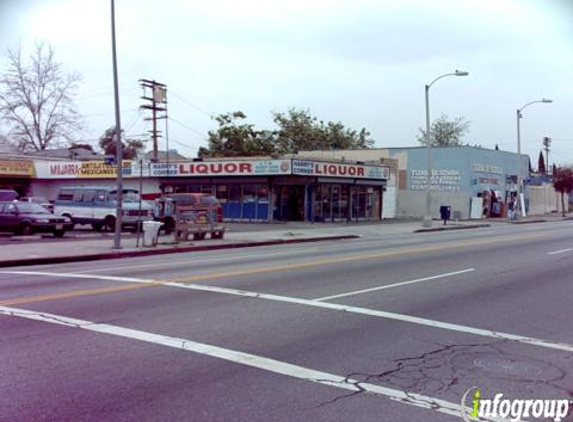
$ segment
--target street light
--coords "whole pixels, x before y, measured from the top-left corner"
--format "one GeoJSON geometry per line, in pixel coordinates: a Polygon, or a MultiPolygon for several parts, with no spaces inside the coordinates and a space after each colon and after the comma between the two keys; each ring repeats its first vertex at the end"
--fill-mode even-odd
{"type": "Polygon", "coordinates": [[[522,112],[525,108],[532,104],[539,103],[550,103],[554,102],[550,99],[542,98],[541,100],[537,100],[527,103],[520,108],[517,109],[517,163],[516,167],[517,179],[517,187],[516,191],[517,211],[521,209],[522,216],[525,211],[523,207],[521,207],[521,179],[520,175],[521,149],[520,123],[520,119],[523,117],[522,112]]]}
{"type": "Polygon", "coordinates": [[[431,150],[430,125],[429,96],[429,89],[435,82],[442,78],[449,76],[468,76],[469,72],[456,70],[454,73],[447,73],[436,78],[429,84],[425,85],[425,97],[426,119],[426,128],[425,137],[426,141],[427,161],[426,188],[426,211],[423,220],[423,227],[431,227],[432,223],[431,210],[431,175],[432,171],[431,150]]]}

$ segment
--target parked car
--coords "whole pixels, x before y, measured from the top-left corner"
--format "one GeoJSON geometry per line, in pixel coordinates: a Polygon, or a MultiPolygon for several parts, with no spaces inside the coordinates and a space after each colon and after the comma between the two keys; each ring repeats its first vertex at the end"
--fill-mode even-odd
{"type": "Polygon", "coordinates": [[[65,232],[72,229],[73,225],[70,219],[66,217],[59,217],[52,214],[45,208],[38,204],[25,202],[0,202],[0,231],[8,231],[16,234],[25,235],[31,235],[37,233],[52,233],[55,237],[60,237],[64,236],[65,232]]]}
{"type": "Polygon", "coordinates": [[[27,197],[19,198],[18,201],[23,202],[35,203],[40,205],[44,207],[49,210],[52,214],[54,211],[54,206],[48,199],[44,197],[34,196],[29,196],[31,197],[27,197]]]}
{"type": "MultiPolygon", "coordinates": [[[[114,231],[116,222],[117,192],[116,187],[98,186],[77,186],[60,188],[55,204],[54,214],[69,217],[74,224],[91,224],[93,229],[97,231],[103,230],[114,231]]],[[[153,220],[153,204],[140,199],[138,191],[125,188],[122,192],[122,228],[135,228],[143,221],[153,220]]]]}
{"type": "Polygon", "coordinates": [[[11,189],[0,189],[0,201],[12,201],[17,200],[18,196],[17,192],[11,189]]]}
{"type": "Polygon", "coordinates": [[[167,234],[175,231],[179,225],[186,226],[189,233],[194,235],[195,240],[204,239],[206,234],[210,232],[211,238],[220,239],[224,238],[223,215],[223,210],[221,205],[216,197],[208,194],[194,193],[179,193],[165,195],[155,200],[155,206],[154,215],[156,220],[162,223],[162,228],[167,234]]]}

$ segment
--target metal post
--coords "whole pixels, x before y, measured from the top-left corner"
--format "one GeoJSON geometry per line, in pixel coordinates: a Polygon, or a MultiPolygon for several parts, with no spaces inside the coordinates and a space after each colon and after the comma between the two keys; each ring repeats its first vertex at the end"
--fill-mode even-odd
{"type": "Polygon", "coordinates": [[[431,227],[432,223],[431,208],[431,189],[432,171],[431,148],[430,123],[429,98],[429,85],[425,85],[425,99],[426,121],[426,131],[425,135],[426,143],[427,165],[426,176],[426,204],[425,215],[423,221],[423,227],[431,227]]]}
{"type": "Polygon", "coordinates": [[[521,210],[521,199],[520,201],[521,183],[520,167],[521,159],[521,150],[520,127],[520,119],[522,118],[521,111],[517,108],[517,154],[516,177],[517,184],[516,193],[516,207],[515,211],[517,216],[519,216],[520,210],[523,215],[523,210],[521,210]]]}
{"type": "Polygon", "coordinates": [[[521,185],[522,181],[520,175],[521,151],[520,126],[520,119],[523,117],[522,112],[525,108],[533,104],[538,103],[552,103],[551,99],[542,98],[544,99],[532,101],[517,109],[517,165],[516,169],[517,177],[517,202],[516,215],[520,215],[518,211],[521,209],[522,215],[526,212],[521,206],[521,200],[520,196],[521,190],[521,185]]]}
{"type": "Polygon", "coordinates": [[[139,165],[140,165],[139,186],[139,201],[138,214],[137,233],[136,248],[138,248],[139,247],[141,231],[142,229],[142,221],[141,217],[142,207],[142,202],[143,180],[143,160],[144,159],[140,158],[139,165]]]}
{"type": "Polygon", "coordinates": [[[123,186],[122,144],[121,135],[120,107],[118,81],[116,43],[115,18],[115,1],[111,0],[111,19],[112,41],[113,78],[114,82],[115,114],[116,158],[116,182],[117,186],[116,201],[116,217],[115,224],[114,249],[121,249],[122,210],[123,186]]]}

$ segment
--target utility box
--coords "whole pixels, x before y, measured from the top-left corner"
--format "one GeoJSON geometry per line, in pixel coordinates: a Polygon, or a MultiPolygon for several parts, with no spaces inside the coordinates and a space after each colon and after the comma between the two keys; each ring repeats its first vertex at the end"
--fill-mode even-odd
{"type": "Polygon", "coordinates": [[[440,215],[442,220],[444,221],[444,226],[449,219],[450,221],[451,215],[451,206],[440,206],[440,215]]]}

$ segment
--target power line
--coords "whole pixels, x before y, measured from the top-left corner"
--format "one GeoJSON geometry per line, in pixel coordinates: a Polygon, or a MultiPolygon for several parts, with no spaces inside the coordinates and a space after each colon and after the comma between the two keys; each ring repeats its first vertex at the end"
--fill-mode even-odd
{"type": "Polygon", "coordinates": [[[190,102],[181,96],[171,90],[170,93],[175,97],[184,103],[193,108],[197,110],[210,118],[214,117],[213,116],[213,113],[208,112],[203,109],[200,107],[190,102]]]}
{"type": "Polygon", "coordinates": [[[205,134],[198,131],[175,119],[171,117],[168,117],[168,119],[177,124],[196,134],[197,134],[205,139],[205,140],[209,138],[205,135],[205,134]]]}
{"type": "MultiPolygon", "coordinates": [[[[113,110],[112,112],[98,113],[83,115],[85,117],[93,117],[111,115],[109,114],[114,114],[113,110]]],[[[130,113],[139,110],[139,108],[133,108],[131,109],[121,110],[121,113],[130,113]]]]}

